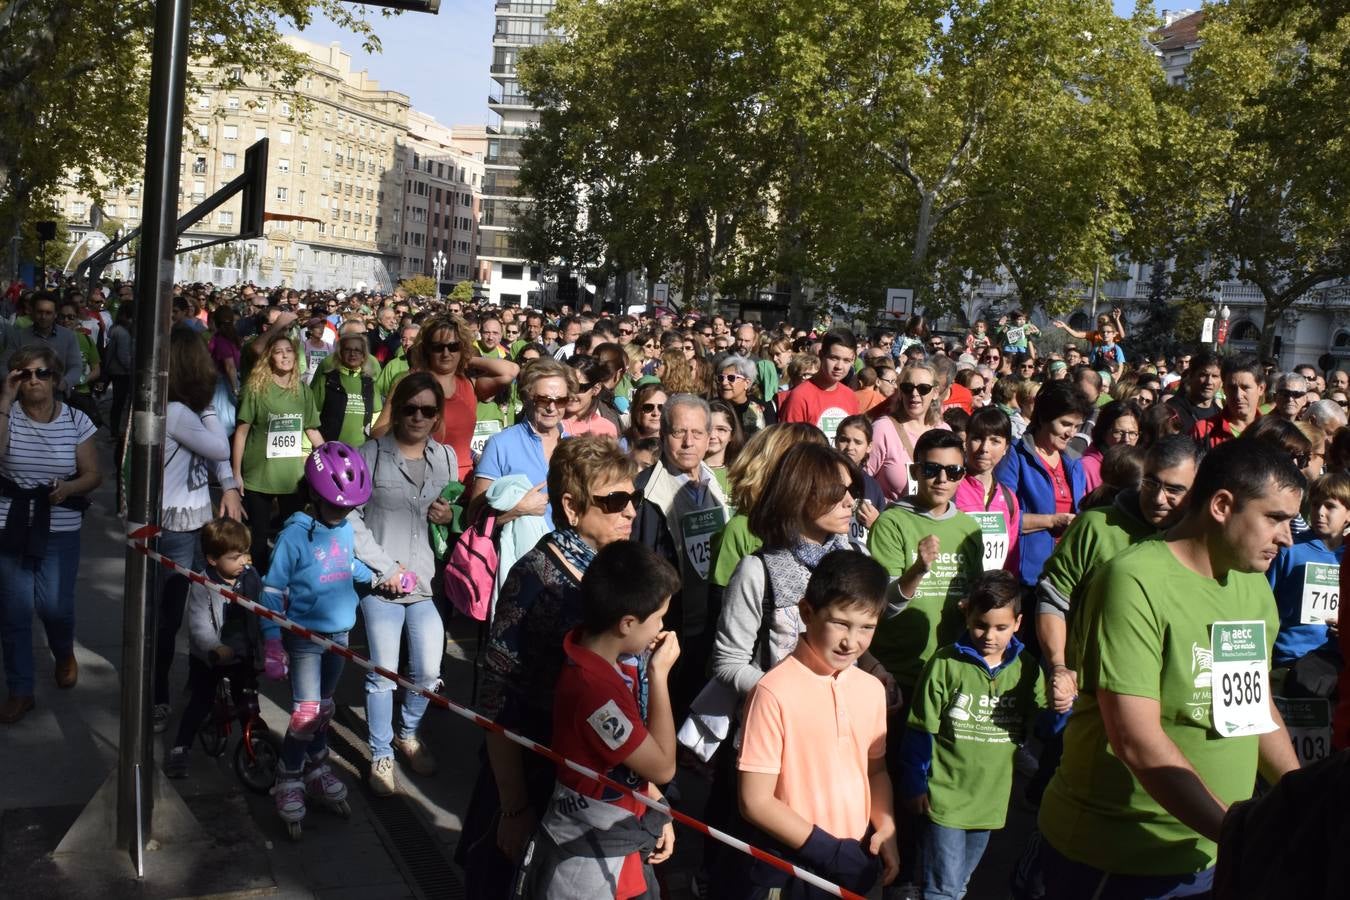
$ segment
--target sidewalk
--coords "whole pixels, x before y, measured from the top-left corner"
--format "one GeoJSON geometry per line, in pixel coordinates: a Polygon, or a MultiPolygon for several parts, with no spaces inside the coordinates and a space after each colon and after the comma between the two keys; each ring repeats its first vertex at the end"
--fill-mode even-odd
{"type": "MultiPolygon", "coordinates": [[[[94,505],[86,516],[77,597],[78,687],[69,691],[56,690],[41,625],[35,621],[37,708],[16,725],[0,727],[0,880],[6,896],[31,898],[81,898],[225,896],[271,896],[289,898],[422,897],[406,865],[390,847],[398,842],[380,818],[358,776],[345,759],[343,776],[351,788],[352,817],[348,822],[319,809],[310,810],[301,842],[291,843],[273,811],[271,797],[248,793],[230,768],[233,745],[221,759],[210,759],[194,745],[190,779],[168,783],[181,795],[205,832],[205,842],[147,849],[145,881],[135,879],[130,865],[98,865],[86,859],[52,856],[57,845],[116,766],[124,554],[121,522],[113,514],[114,489],[109,482],[94,495],[94,505]]],[[[289,706],[285,686],[266,685],[262,714],[275,730],[284,730],[289,706]]],[[[180,689],[186,678],[186,632],[183,628],[172,680],[180,689]]],[[[156,753],[162,760],[168,735],[159,735],[156,753]]],[[[184,697],[178,695],[174,707],[181,709],[184,697]]]]}

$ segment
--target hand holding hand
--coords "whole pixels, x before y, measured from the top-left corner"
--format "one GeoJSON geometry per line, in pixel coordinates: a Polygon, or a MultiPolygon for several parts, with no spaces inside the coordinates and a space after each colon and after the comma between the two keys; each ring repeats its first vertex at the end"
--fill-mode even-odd
{"type": "Polygon", "coordinates": [[[1051,685],[1052,701],[1055,712],[1062,713],[1070,710],[1078,692],[1076,672],[1064,666],[1056,666],[1053,670],[1051,685]]]}
{"type": "Polygon", "coordinates": [[[57,479],[53,481],[49,497],[50,504],[54,505],[58,505],[70,497],[72,493],[70,486],[70,482],[62,479],[57,479]]]}

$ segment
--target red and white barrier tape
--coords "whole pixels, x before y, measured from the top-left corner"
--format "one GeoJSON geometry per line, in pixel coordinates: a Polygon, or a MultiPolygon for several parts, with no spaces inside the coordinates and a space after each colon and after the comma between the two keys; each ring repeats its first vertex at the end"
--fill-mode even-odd
{"type": "Polygon", "coordinates": [[[271,609],[212,582],[206,575],[183,566],[150,548],[147,542],[160,533],[158,526],[133,526],[127,537],[128,543],[135,549],[166,568],[179,573],[260,617],[270,620],[283,628],[392,681],[407,691],[416,692],[433,703],[488,731],[496,733],[585,777],[632,796],[645,806],[663,813],[684,825],[833,895],[848,900],[865,900],[861,896],[794,865],[780,857],[758,848],[708,825],[644,794],[634,791],[602,774],[562,756],[550,748],[504,728],[486,717],[439,694],[419,687],[397,673],[379,666],[357,653],[291,621],[271,609]]]}

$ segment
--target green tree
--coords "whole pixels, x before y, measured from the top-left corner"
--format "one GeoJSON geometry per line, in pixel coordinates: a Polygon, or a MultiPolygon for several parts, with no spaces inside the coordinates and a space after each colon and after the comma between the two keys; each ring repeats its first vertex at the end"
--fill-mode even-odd
{"type": "Polygon", "coordinates": [[[1175,251],[1177,280],[1185,295],[1200,298],[1228,279],[1246,280],[1259,290],[1265,303],[1261,352],[1269,354],[1280,317],[1320,283],[1350,276],[1350,177],[1340,127],[1333,136],[1320,118],[1332,114],[1344,125],[1346,70],[1350,57],[1350,19],[1306,4],[1294,4],[1278,16],[1269,14],[1269,3],[1236,0],[1207,8],[1200,46],[1187,70],[1186,85],[1170,88],[1162,96],[1167,121],[1186,123],[1167,144],[1152,202],[1153,234],[1175,251]]]}
{"type": "Polygon", "coordinates": [[[468,302],[472,300],[474,295],[474,284],[466,279],[455,284],[451,292],[448,296],[448,299],[461,302],[468,302]]]}
{"type": "MultiPolygon", "coordinates": [[[[0,11],[0,235],[15,235],[28,210],[49,203],[64,182],[97,200],[107,184],[135,184],[142,176],[154,3],[112,0],[9,0],[0,11]]],[[[357,34],[369,51],[378,48],[378,40],[364,14],[337,0],[197,0],[193,5],[189,47],[194,64],[188,92],[200,88],[203,72],[264,74],[283,91],[293,88],[302,71],[303,55],[282,41],[279,22],[303,28],[318,11],[357,34]]]]}
{"type": "Polygon", "coordinates": [[[418,274],[400,280],[399,286],[412,295],[422,297],[435,297],[438,293],[438,288],[433,276],[418,274]]]}

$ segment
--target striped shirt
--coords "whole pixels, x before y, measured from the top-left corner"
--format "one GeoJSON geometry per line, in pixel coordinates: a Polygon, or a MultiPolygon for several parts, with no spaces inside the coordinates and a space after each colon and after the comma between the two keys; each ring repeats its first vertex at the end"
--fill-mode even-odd
{"type": "MultiPolygon", "coordinates": [[[[85,414],[65,404],[59,404],[54,421],[47,423],[35,422],[27,417],[21,404],[16,402],[11,406],[9,418],[9,448],[0,461],[0,474],[16,483],[23,489],[51,483],[54,479],[68,480],[77,472],[76,451],[78,445],[95,436],[96,428],[85,414]]],[[[82,512],[53,506],[51,510],[51,531],[79,531],[82,521],[82,512]]],[[[0,521],[7,520],[11,502],[9,498],[0,497],[0,521]]]]}

